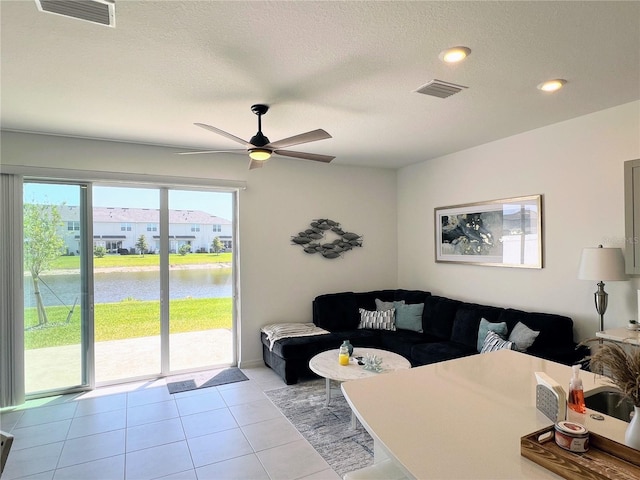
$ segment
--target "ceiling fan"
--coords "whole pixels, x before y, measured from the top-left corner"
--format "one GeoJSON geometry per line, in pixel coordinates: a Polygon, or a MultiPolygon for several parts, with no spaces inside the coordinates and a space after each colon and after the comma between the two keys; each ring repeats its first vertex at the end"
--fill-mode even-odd
{"type": "MultiPolygon", "coordinates": [[[[333,137],[325,131],[318,129],[283,139],[272,143],[261,131],[261,116],[267,113],[269,106],[262,104],[256,104],[251,106],[251,111],[258,116],[258,132],[252,137],[250,141],[246,141],[229,133],[215,127],[205,124],[199,123],[195,123],[195,125],[223,136],[245,146],[250,158],[249,169],[260,168],[274,154],[282,156],[291,157],[327,163],[331,162],[335,157],[331,156],[309,153],[287,150],[283,150],[283,148],[333,137]]],[[[179,153],[184,155],[193,154],[233,152],[244,151],[240,149],[238,150],[221,150],[205,151],[185,152],[179,153]]]]}

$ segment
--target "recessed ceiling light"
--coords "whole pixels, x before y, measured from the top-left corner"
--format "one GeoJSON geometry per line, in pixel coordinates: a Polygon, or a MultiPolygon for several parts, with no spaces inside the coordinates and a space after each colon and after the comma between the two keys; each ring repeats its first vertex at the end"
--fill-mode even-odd
{"type": "Polygon", "coordinates": [[[459,62],[465,59],[472,51],[467,47],[461,46],[453,47],[442,51],[439,56],[440,60],[441,60],[447,63],[454,63],[459,62]]]}
{"type": "Polygon", "coordinates": [[[562,88],[567,82],[566,80],[562,79],[553,79],[555,80],[550,80],[539,84],[537,87],[539,89],[546,92],[554,92],[562,88]]]}

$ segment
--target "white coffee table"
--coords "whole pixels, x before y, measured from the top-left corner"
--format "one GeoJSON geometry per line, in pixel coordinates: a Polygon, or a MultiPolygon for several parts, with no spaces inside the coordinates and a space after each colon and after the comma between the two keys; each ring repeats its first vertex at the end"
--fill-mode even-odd
{"type": "MultiPolygon", "coordinates": [[[[402,369],[407,369],[411,368],[410,362],[402,356],[389,351],[373,348],[365,348],[355,347],[352,356],[348,365],[340,365],[338,361],[338,349],[331,350],[319,353],[312,358],[309,363],[309,369],[326,380],[326,398],[325,405],[329,405],[331,398],[331,380],[341,382],[374,376],[402,369]],[[366,370],[362,366],[357,363],[356,356],[360,356],[365,357],[367,354],[376,355],[382,359],[382,372],[377,372],[366,370]]],[[[352,425],[355,429],[355,417],[352,413],[352,425]]]]}

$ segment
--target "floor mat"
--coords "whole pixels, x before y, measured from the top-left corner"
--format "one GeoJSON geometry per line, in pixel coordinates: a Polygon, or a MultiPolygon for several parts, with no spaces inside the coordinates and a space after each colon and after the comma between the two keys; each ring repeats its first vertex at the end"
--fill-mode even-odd
{"type": "Polygon", "coordinates": [[[171,377],[167,379],[167,388],[171,394],[187,391],[216,386],[249,380],[238,367],[231,367],[226,369],[203,372],[199,372],[194,374],[183,375],[178,377],[171,377]]]}

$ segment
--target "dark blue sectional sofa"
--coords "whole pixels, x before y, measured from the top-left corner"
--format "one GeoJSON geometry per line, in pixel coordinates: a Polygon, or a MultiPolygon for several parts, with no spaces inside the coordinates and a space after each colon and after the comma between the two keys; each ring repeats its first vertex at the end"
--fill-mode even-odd
{"type": "Polygon", "coordinates": [[[569,365],[577,363],[587,355],[584,349],[577,349],[573,337],[573,322],[571,318],[557,314],[526,312],[514,309],[475,304],[433,295],[429,292],[397,289],[358,293],[346,292],[321,295],[315,298],[312,303],[314,324],[330,332],[326,334],[279,339],[270,350],[266,334],[262,331],[263,357],[266,365],[273,369],[287,384],[296,384],[299,377],[313,376],[308,367],[308,361],[316,354],[329,349],[337,349],[346,338],[356,347],[372,347],[391,351],[406,357],[414,367],[477,354],[478,329],[482,318],[493,323],[506,322],[509,333],[517,323],[521,322],[532,330],[541,332],[525,353],[569,365]],[[400,329],[394,331],[357,328],[360,322],[360,308],[370,311],[376,311],[376,299],[387,302],[404,300],[406,304],[423,303],[422,332],[400,329]]]}

